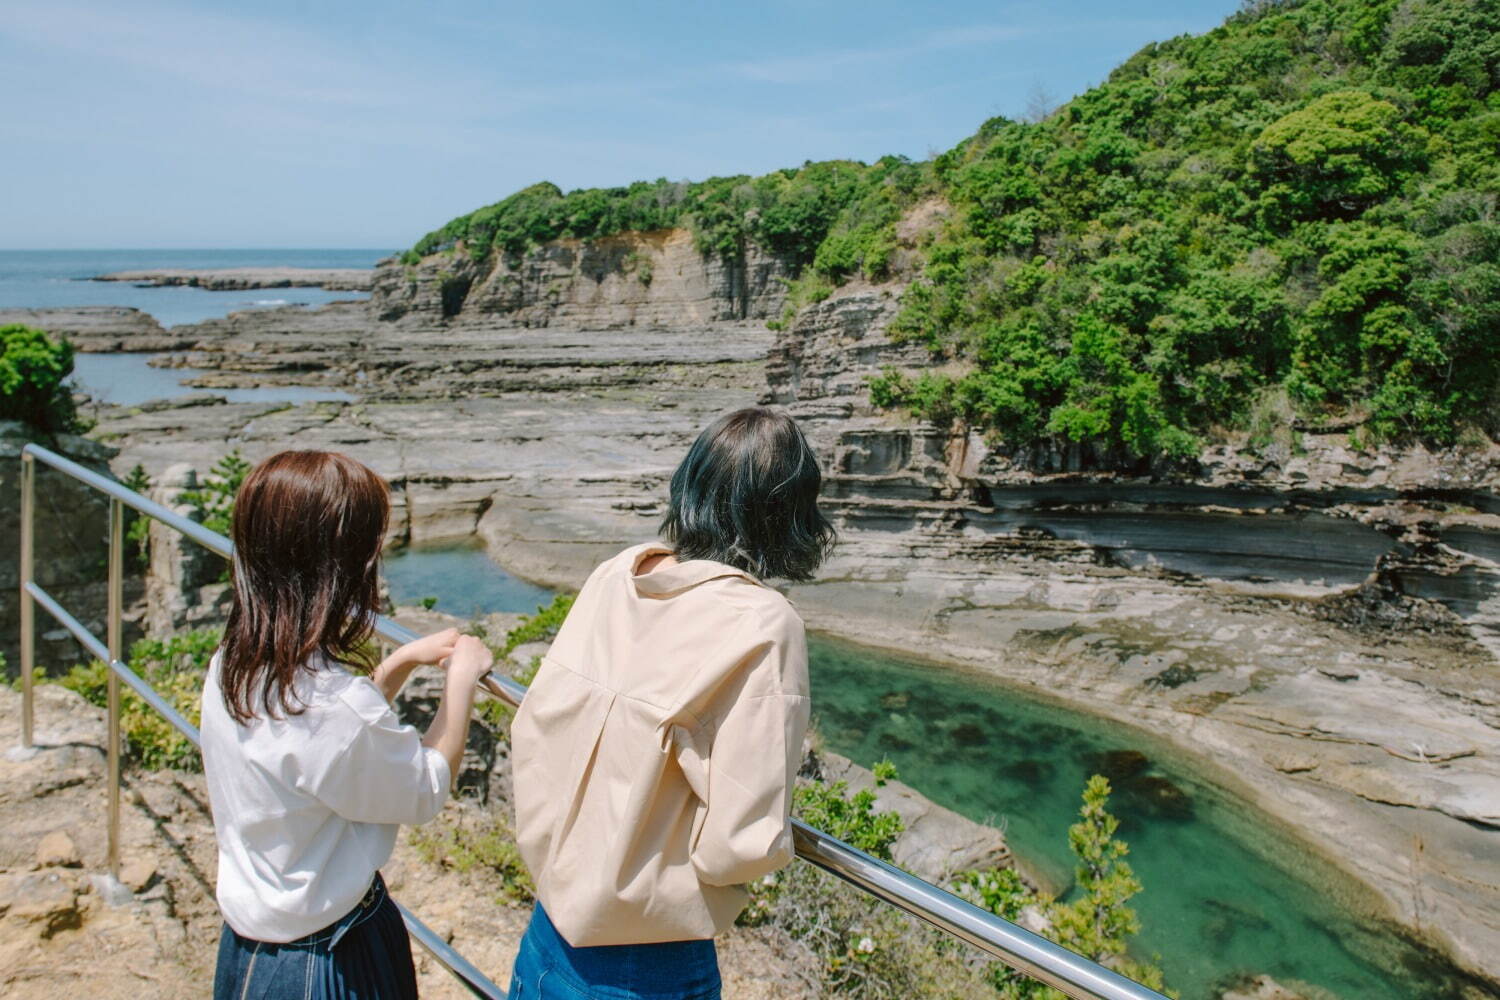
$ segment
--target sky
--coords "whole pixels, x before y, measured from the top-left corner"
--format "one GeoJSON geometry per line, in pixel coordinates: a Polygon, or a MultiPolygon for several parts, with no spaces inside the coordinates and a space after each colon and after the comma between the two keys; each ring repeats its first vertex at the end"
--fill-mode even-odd
{"type": "Polygon", "coordinates": [[[1103,80],[1112,68],[1149,41],[1212,29],[1239,5],[1233,0],[1055,0],[1039,3],[764,0],[760,3],[668,2],[366,2],[149,3],[132,0],[0,0],[0,249],[403,247],[450,219],[541,179],[570,188],[766,171],[830,157],[871,161],[890,152],[920,159],[950,148],[994,114],[1019,117],[1039,95],[1058,102],[1103,80]]]}

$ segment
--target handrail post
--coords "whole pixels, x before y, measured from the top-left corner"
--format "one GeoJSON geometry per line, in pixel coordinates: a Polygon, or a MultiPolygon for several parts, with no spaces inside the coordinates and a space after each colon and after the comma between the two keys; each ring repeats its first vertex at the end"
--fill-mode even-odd
{"type": "Polygon", "coordinates": [[[120,681],[113,664],[123,660],[122,640],[123,592],[123,535],[124,507],[117,498],[111,498],[109,520],[108,609],[106,642],[109,656],[108,673],[108,867],[111,876],[118,882],[120,871],[120,808],[121,784],[120,681]]]}
{"type": "Polygon", "coordinates": [[[34,603],[28,588],[34,575],[33,524],[35,505],[35,461],[30,453],[23,453],[21,470],[20,555],[19,579],[20,583],[19,623],[20,629],[20,666],[22,685],[21,747],[29,750],[33,745],[34,702],[33,677],[35,661],[35,636],[34,603]]]}

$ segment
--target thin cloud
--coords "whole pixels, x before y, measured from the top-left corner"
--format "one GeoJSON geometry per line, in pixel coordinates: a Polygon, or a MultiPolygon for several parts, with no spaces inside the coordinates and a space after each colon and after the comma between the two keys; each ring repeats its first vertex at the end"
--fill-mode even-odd
{"type": "Polygon", "coordinates": [[[944,50],[1013,41],[1026,37],[1028,29],[1004,25],[976,25],[933,31],[910,45],[866,49],[825,51],[801,56],[743,62],[730,65],[728,71],[743,77],[762,82],[782,84],[804,83],[827,77],[831,72],[864,64],[894,62],[944,50]]]}

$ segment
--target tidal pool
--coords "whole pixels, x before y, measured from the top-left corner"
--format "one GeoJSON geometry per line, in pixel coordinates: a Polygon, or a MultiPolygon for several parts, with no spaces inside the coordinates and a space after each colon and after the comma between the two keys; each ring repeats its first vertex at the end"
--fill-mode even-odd
{"type": "Polygon", "coordinates": [[[904,779],[932,799],[969,817],[1001,826],[1017,856],[1058,890],[1069,886],[1073,863],[1066,830],[1076,820],[1084,783],[1091,774],[1104,773],[1114,786],[1110,809],[1120,820],[1119,837],[1131,845],[1128,859],[1145,889],[1132,901],[1143,926],[1133,951],[1143,958],[1157,957],[1169,984],[1189,1000],[1218,997],[1217,987],[1239,973],[1264,973],[1293,988],[1306,983],[1342,1000],[1447,1000],[1462,995],[1450,968],[1360,911],[1371,902],[1364,892],[1267,817],[1194,774],[1184,761],[1146,733],[1035,699],[987,679],[822,638],[810,640],[813,711],[826,745],[866,766],[888,756],[904,779]]]}
{"type": "MultiPolygon", "coordinates": [[[[1133,901],[1143,925],[1134,950],[1142,958],[1156,958],[1184,1000],[1213,1000],[1224,983],[1243,973],[1267,974],[1317,1000],[1460,1000],[1458,978],[1444,962],[1407,942],[1393,929],[1364,914],[1371,897],[1269,818],[1195,774],[1187,760],[1147,733],[1034,698],[985,678],[824,638],[809,638],[814,717],[828,747],[866,766],[887,757],[898,766],[901,778],[937,802],[976,820],[1002,826],[1015,853],[1056,890],[1067,890],[1073,866],[1066,839],[1089,774],[1104,773],[1115,788],[1110,802],[1144,891],[1133,901]]],[[[497,568],[478,545],[413,548],[388,558],[385,571],[398,604],[436,596],[438,609],[465,616],[492,611],[532,611],[552,595],[497,568]]]]}
{"type": "Polygon", "coordinates": [[[394,603],[401,605],[419,605],[427,598],[436,598],[434,610],[466,618],[497,612],[532,614],[552,600],[552,592],[506,573],[489,559],[480,543],[466,542],[453,544],[414,546],[388,554],[383,561],[383,569],[394,603]]]}
{"type": "Polygon", "coordinates": [[[174,398],[196,393],[204,393],[226,397],[231,402],[286,402],[297,403],[328,400],[347,401],[356,398],[343,391],[305,386],[271,385],[247,388],[213,388],[201,389],[185,385],[185,381],[207,373],[198,369],[153,367],[149,362],[155,355],[148,353],[125,352],[121,353],[80,353],[75,355],[72,383],[101,403],[134,407],[149,400],[174,398]]]}

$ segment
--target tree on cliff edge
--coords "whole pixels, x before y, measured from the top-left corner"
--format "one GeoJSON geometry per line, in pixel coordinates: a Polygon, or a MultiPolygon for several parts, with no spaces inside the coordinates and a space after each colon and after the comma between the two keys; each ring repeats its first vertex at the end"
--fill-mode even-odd
{"type": "Polygon", "coordinates": [[[65,382],[73,370],[73,349],[65,340],[52,338],[44,331],[19,324],[0,325],[0,420],[17,420],[33,428],[53,434],[71,431],[76,427],[77,417],[71,391],[65,382]]]}

